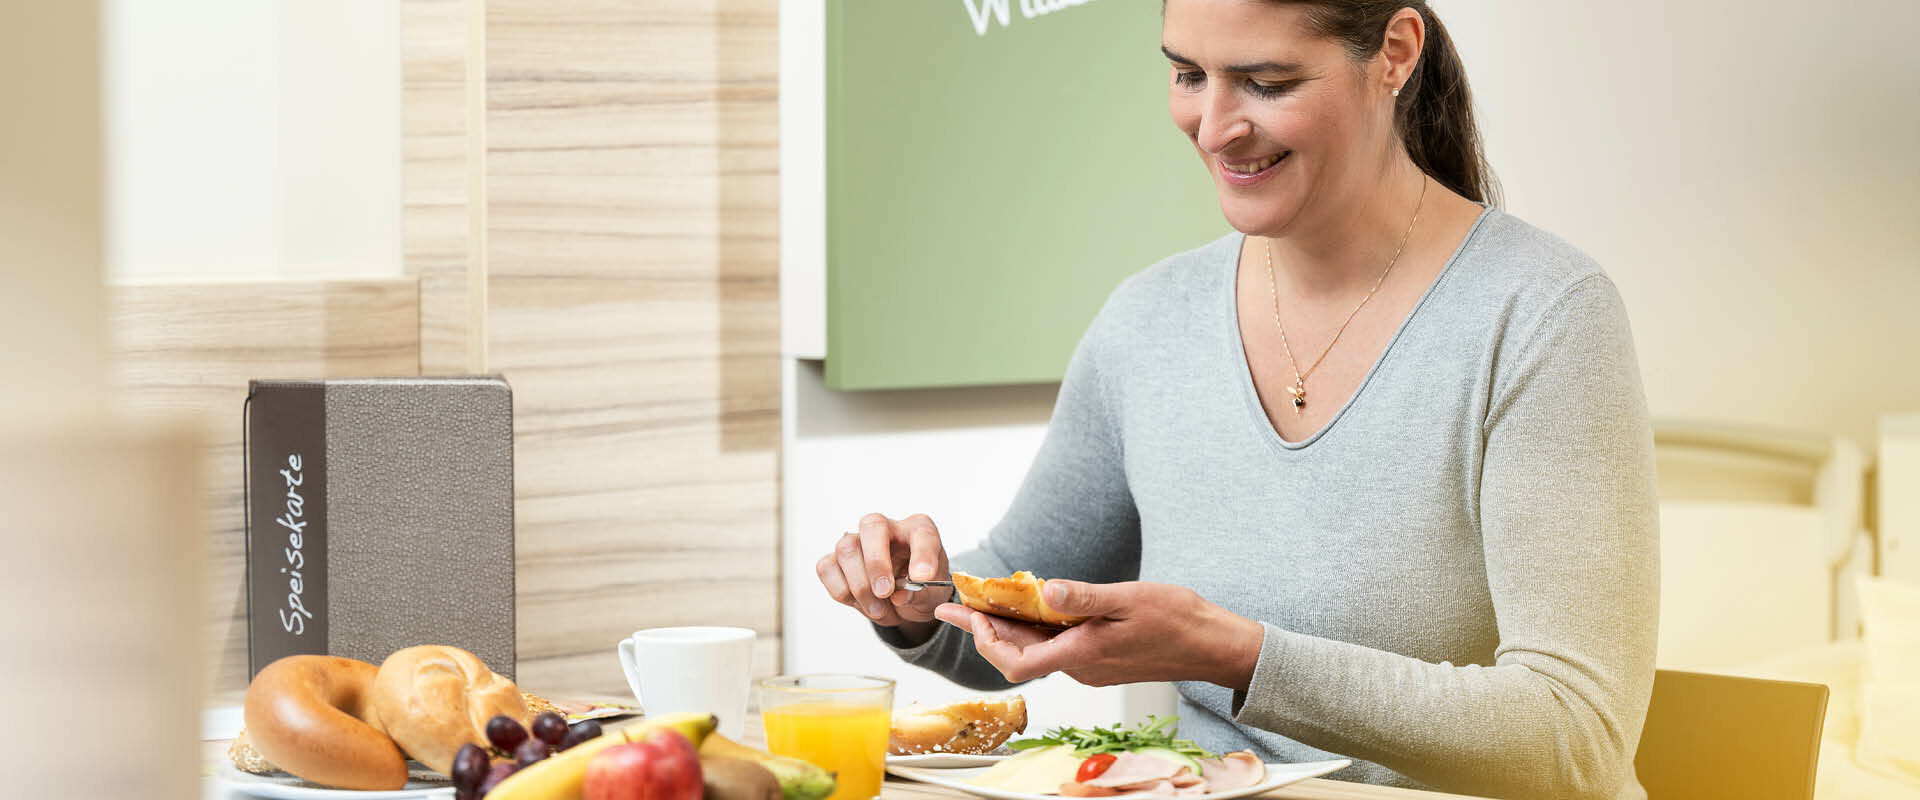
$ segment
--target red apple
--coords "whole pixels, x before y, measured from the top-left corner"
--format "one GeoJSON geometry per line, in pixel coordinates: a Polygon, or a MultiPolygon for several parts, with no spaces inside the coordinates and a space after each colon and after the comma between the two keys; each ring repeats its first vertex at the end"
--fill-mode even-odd
{"type": "Polygon", "coordinates": [[[688,740],[674,730],[655,730],[640,741],[610,747],[595,755],[589,765],[584,779],[583,800],[702,800],[703,788],[702,774],[697,753],[688,740]]]}

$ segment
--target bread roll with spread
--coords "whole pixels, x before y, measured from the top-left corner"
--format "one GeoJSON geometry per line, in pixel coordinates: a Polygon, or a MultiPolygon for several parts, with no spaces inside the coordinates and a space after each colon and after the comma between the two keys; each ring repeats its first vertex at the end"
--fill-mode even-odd
{"type": "Polygon", "coordinates": [[[1015,619],[1043,626],[1065,628],[1085,622],[1089,617],[1064,614],[1053,609],[1045,603],[1041,592],[1046,582],[1025,571],[1020,571],[1007,578],[982,578],[962,572],[953,572],[952,579],[956,596],[967,607],[992,615],[1015,619]]]}

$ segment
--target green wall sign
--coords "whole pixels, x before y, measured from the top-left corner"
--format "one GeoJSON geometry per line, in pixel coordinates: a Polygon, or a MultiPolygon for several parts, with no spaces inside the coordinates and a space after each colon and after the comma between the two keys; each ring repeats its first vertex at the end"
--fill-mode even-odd
{"type": "Polygon", "coordinates": [[[1149,0],[826,0],[828,385],[841,390],[1052,382],[1061,378],[1072,349],[1109,292],[1121,279],[1170,254],[1202,244],[1227,232],[1207,172],[1166,110],[1168,67],[1160,51],[1160,4],[1149,0]]]}

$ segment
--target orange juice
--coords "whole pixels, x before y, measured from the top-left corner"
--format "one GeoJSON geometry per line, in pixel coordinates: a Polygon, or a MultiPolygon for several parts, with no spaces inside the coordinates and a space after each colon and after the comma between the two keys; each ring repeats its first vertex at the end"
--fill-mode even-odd
{"type": "Polygon", "coordinates": [[[888,708],[833,702],[820,703],[792,703],[765,710],[762,714],[768,750],[774,754],[796,757],[837,773],[837,788],[826,800],[868,800],[878,795],[884,775],[884,762],[889,740],[890,712],[888,708]]]}

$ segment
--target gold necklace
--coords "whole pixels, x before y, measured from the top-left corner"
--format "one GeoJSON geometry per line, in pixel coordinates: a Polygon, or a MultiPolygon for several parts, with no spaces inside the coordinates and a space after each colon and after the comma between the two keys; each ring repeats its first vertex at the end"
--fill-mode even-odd
{"type": "Polygon", "coordinates": [[[1337,330],[1322,352],[1303,373],[1290,348],[1281,318],[1277,282],[1273,269],[1270,240],[1265,241],[1266,267],[1269,276],[1274,308],[1274,318],[1279,331],[1282,344],[1292,366],[1296,380],[1288,389],[1297,416],[1301,415],[1306,403],[1305,379],[1315,371],[1352,320],[1377,291],[1397,262],[1419,218],[1427,187],[1427,179],[1423,176],[1422,188],[1415,212],[1393,256],[1374,285],[1337,330]]]}

